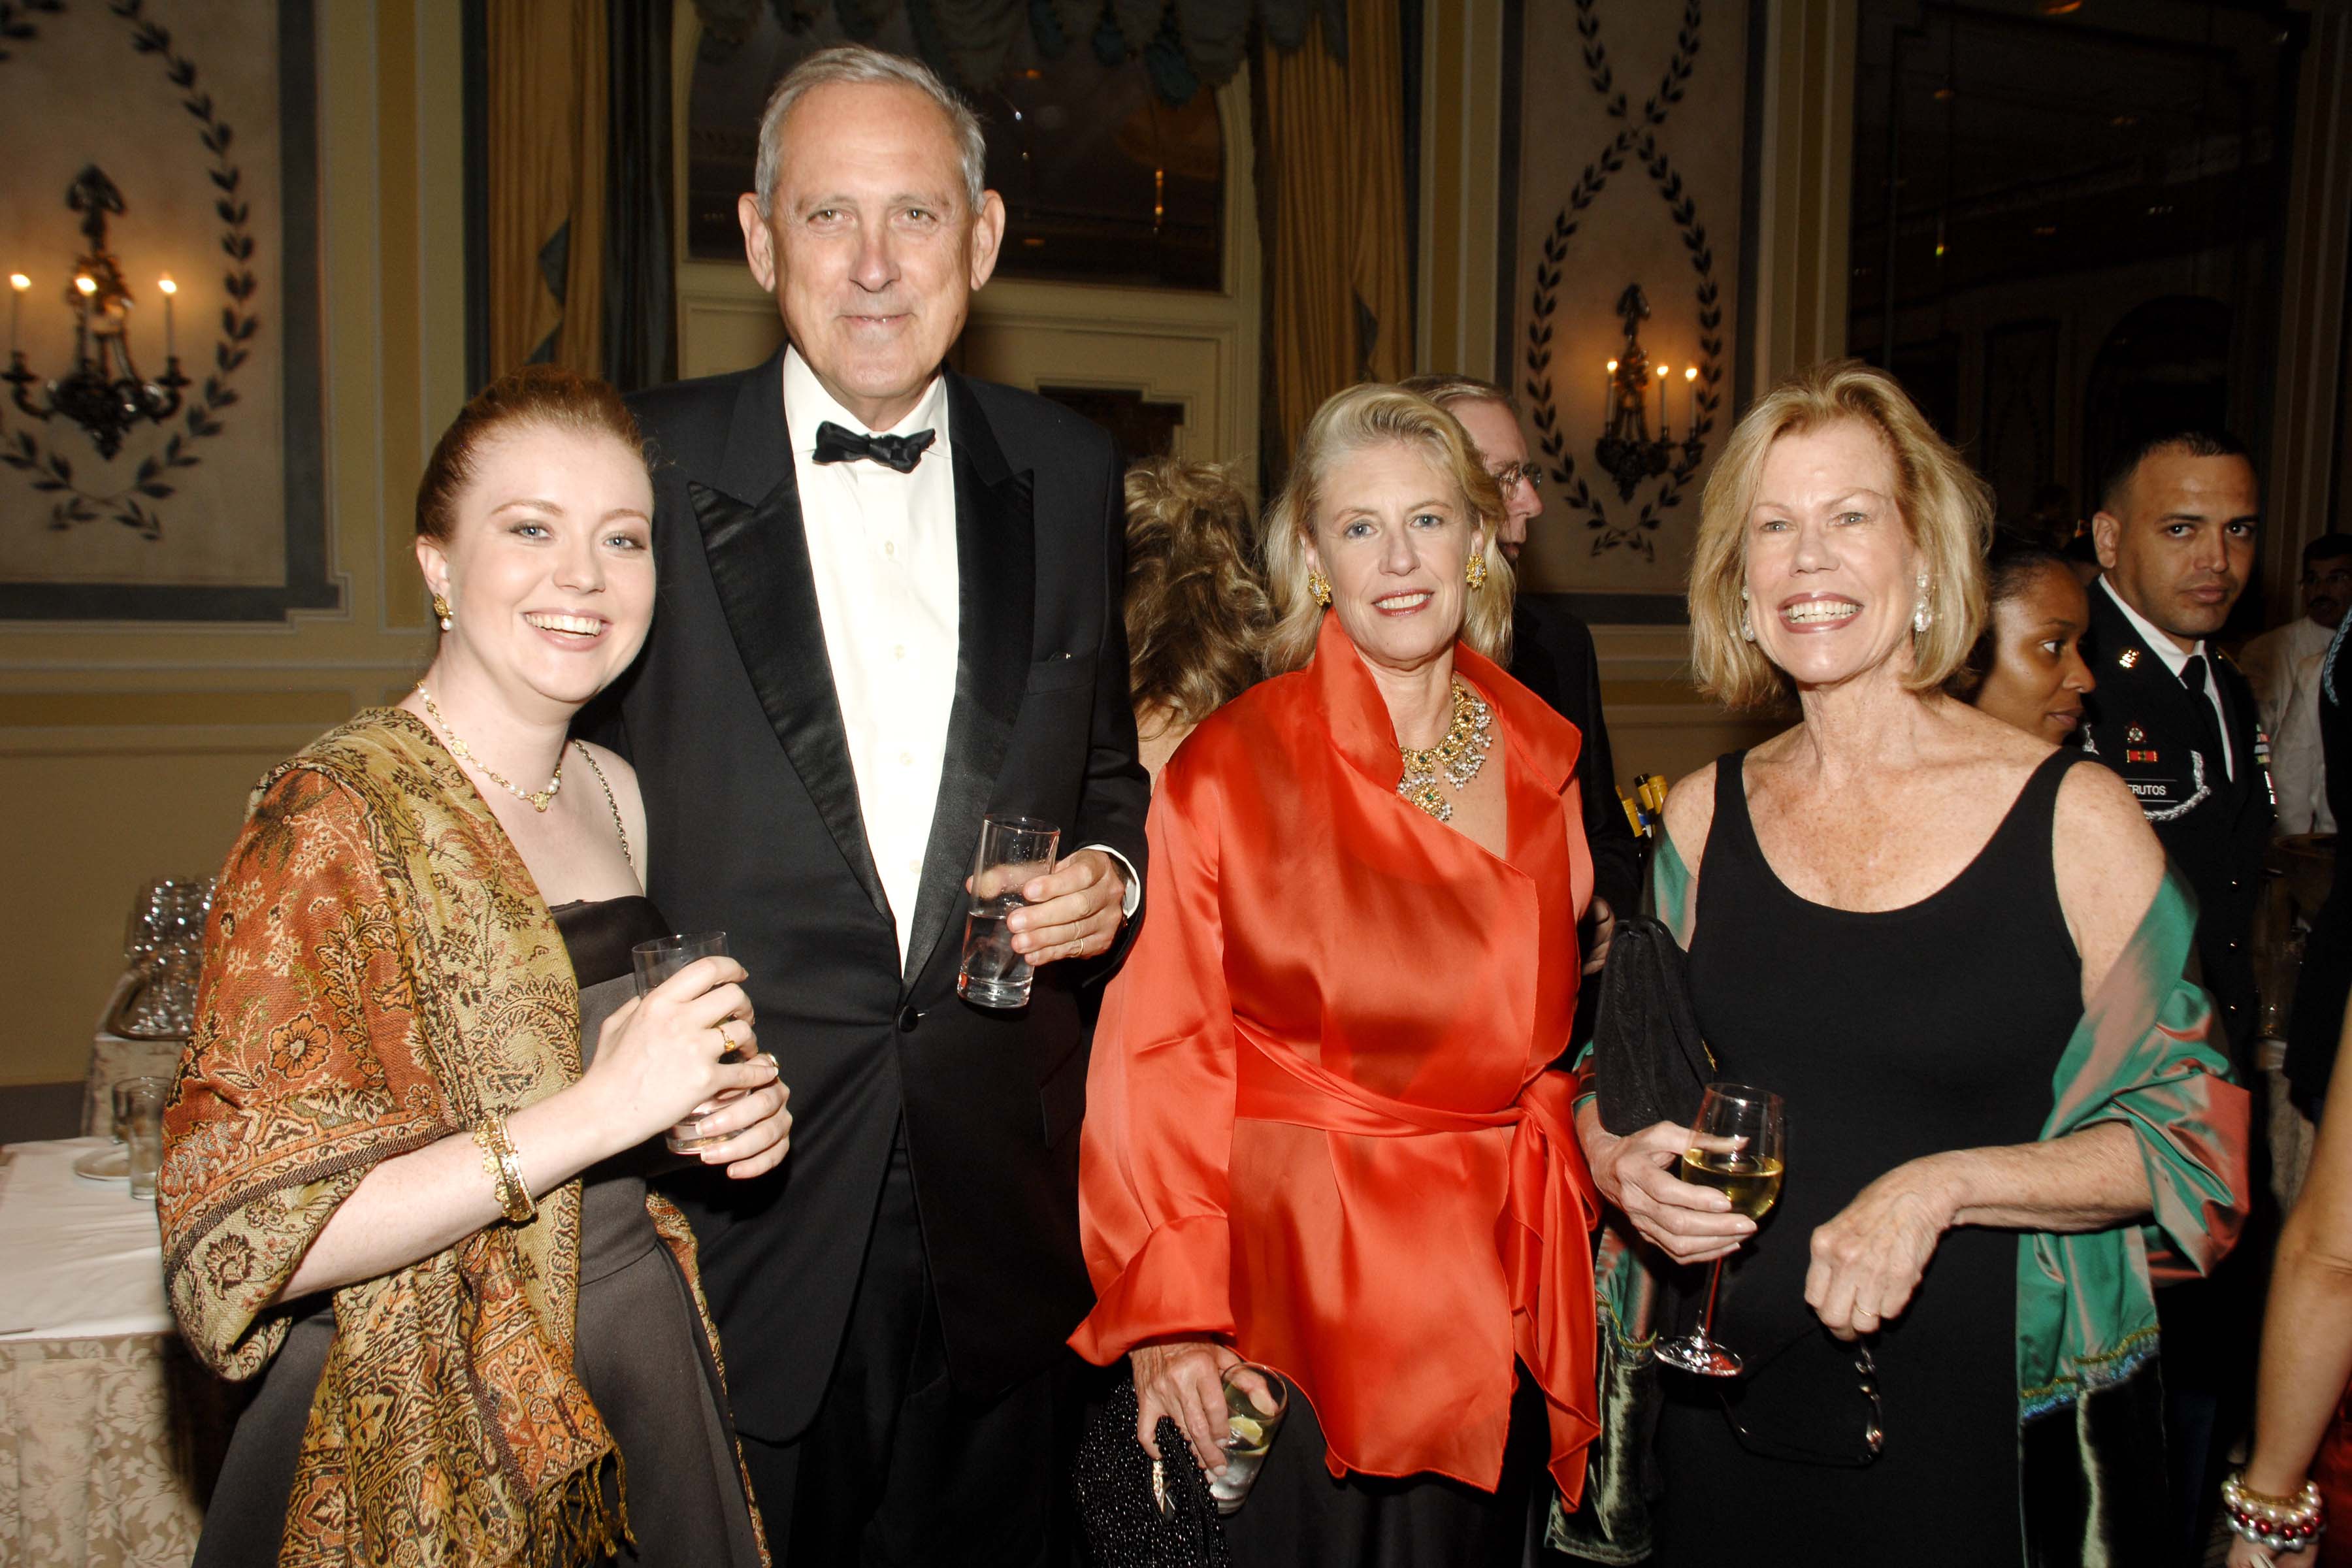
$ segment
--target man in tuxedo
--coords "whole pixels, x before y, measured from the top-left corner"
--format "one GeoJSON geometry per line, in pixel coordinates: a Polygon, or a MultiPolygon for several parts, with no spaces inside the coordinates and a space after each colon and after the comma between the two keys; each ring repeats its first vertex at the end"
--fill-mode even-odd
{"type": "MultiPolygon", "coordinates": [[[[1577,769],[1585,829],[1594,870],[1594,895],[1584,929],[1588,969],[1597,970],[1606,954],[1616,910],[1637,909],[1641,891],[1637,847],[1616,791],[1612,753],[1601,707],[1597,654],[1591,630],[1559,596],[1519,592],[1515,598],[1510,674],[1577,727],[1583,740],[1577,769]]],[[[1530,461],[1516,406],[1505,388],[1465,374],[1418,375],[1400,384],[1443,407],[1461,423],[1503,493],[1506,510],[1496,538],[1506,560],[1517,566],[1532,521],[1542,513],[1541,470],[1530,461]]]]}
{"type": "MultiPolygon", "coordinates": [[[[2084,655],[2098,679],[2081,730],[2083,748],[2121,774],[2199,902],[2197,953],[2241,1082],[2252,1083],[2250,1057],[2259,1011],[2249,943],[2273,813],[2266,750],[2252,686],[2207,640],[2222,627],[2252,571],[2259,510],[2258,480],[2242,447],[2224,434],[2187,431],[2149,439],[2126,455],[2105,487],[2092,532],[2104,574],[2088,591],[2092,612],[2084,655]]],[[[2188,1561],[2206,1542],[2223,1459],[2248,1421],[2263,1288],[2263,1217],[2258,1214],[2210,1278],[2159,1288],[2168,1441],[2188,1561]]]]}
{"type": "Polygon", "coordinates": [[[654,633],[604,730],[634,762],[648,808],[650,895],[677,930],[724,929],[793,1098],[794,1148],[775,1178],[735,1184],[699,1171],[665,1184],[694,1224],[747,1467],[779,1559],[800,1564],[1043,1563],[1070,1443],[1066,1337],[1092,1304],[1076,1227],[1076,1177],[1088,1055],[1077,989],[1099,979],[1139,896],[1149,783],[1137,759],[1120,605],[1121,477],[1108,437],[1054,404],[940,368],[1003,238],[1003,203],[982,186],[985,145],[972,115],[921,65],[861,47],[815,54],[780,83],[761,121],[758,190],[739,204],[751,272],[779,300],[789,345],[758,369],[646,392],[634,401],[655,458],[660,603],[654,633]],[[985,1010],[956,993],[967,884],[983,814],[1031,816],[1060,825],[1064,855],[1011,921],[1038,975],[1025,1010],[985,1010]]]}

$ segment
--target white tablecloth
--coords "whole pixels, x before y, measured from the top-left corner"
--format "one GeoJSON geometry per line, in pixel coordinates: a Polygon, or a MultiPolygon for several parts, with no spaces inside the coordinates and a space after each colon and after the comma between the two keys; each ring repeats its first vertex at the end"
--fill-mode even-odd
{"type": "Polygon", "coordinates": [[[187,1387],[188,1365],[167,1313],[153,1204],[130,1200],[126,1182],[90,1183],[70,1173],[77,1156],[111,1146],[103,1137],[13,1145],[0,1172],[0,1563],[130,1568],[187,1563],[203,1517],[193,1477],[198,1443],[174,1389],[187,1387]]]}

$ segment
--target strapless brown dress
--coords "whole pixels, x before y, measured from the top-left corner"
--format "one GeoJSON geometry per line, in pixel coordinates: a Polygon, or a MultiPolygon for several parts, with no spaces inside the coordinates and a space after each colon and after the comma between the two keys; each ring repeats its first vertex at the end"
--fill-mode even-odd
{"type": "MultiPolygon", "coordinates": [[[[646,1212],[645,1152],[635,1151],[593,1168],[584,1176],[574,1369],[614,1436],[625,1468],[626,1519],[634,1540],[614,1561],[641,1568],[757,1568],[760,1560],[738,1465],[724,1390],[708,1351],[686,1280],[646,1212]]],[[[247,1568],[276,1561],[302,1434],[335,1328],[331,1299],[297,1321],[238,1424],[211,1500],[194,1568],[247,1568]]],[[[633,994],[630,947],[670,931],[648,899],[631,897],[552,908],[580,985],[583,1060],[592,1058],[602,1021],[633,994]]]]}

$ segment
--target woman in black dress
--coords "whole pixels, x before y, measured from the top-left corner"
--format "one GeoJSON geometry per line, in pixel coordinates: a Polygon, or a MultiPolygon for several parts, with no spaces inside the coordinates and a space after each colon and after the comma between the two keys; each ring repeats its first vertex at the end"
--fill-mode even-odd
{"type": "Polygon", "coordinates": [[[1670,1172],[1689,1134],[1673,1122],[1616,1139],[1586,1106],[1580,1123],[1598,1184],[1647,1240],[1684,1265],[1727,1258],[1714,1333],[1748,1360],[1746,1377],[1720,1383],[1662,1367],[1655,1544],[1661,1563],[1871,1560],[1927,1565],[2073,1561],[2101,1542],[2119,1563],[2165,1550],[2162,1454],[2136,1442],[2156,1341],[2146,1246],[2158,1238],[2200,1267],[2226,1249],[2243,1205],[2244,1100],[2204,1036],[2209,1007],[2180,974],[2190,920],[2153,835],[2116,775],[1940,693],[1982,628],[1990,496],[1885,375],[1851,364],[1825,366],[1771,393],[1740,422],[1707,489],[1691,591],[1696,668],[1709,692],[1738,706],[1797,698],[1797,727],[1683,780],[1669,797],[1657,884],[1660,912],[1689,948],[1694,1004],[1723,1076],[1780,1092],[1789,1107],[1785,1188],[1760,1227],[1670,1172]]]}
{"type": "Polygon", "coordinates": [[[234,1438],[196,1556],[199,1564],[620,1563],[753,1568],[762,1560],[684,1221],[644,1183],[639,1150],[665,1128],[705,1109],[703,1160],[745,1180],[770,1173],[786,1152],[790,1119],[772,1057],[722,1060],[730,1047],[757,1050],[739,964],[704,958],[637,1001],[629,948],[667,929],[642,891],[643,812],[629,768],[613,754],[565,739],[572,715],[635,658],[654,611],[650,484],[634,422],[609,386],[545,367],[507,377],[471,402],[438,446],[418,496],[418,555],[444,635],[427,677],[400,707],[363,710],[267,777],[220,883],[194,1037],[170,1110],[160,1207],[171,1296],[185,1337],[217,1372],[260,1384],[234,1438]]]}

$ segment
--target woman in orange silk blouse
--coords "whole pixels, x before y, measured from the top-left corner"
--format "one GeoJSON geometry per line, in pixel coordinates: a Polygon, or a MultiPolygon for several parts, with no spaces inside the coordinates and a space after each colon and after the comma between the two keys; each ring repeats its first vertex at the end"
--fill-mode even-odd
{"type": "Polygon", "coordinates": [[[1082,1147],[1081,1221],[1098,1303],[1071,1342],[1098,1364],[1131,1356],[1146,1449],[1166,1413],[1213,1471],[1223,1468],[1221,1370],[1242,1358],[1275,1367],[1295,1384],[1290,1411],[1244,1507],[1223,1521],[1236,1565],[1518,1563],[1531,1490],[1546,1468],[1574,1500],[1595,1425],[1591,1231],[1599,1207],[1573,1128],[1571,1077],[1550,1067],[1567,1048],[1580,977],[1576,926],[1592,887],[1575,778],[1578,731],[1498,668],[1510,626],[1511,576],[1494,542],[1502,500],[1454,417],[1400,388],[1360,384],[1328,401],[1303,435],[1289,487],[1267,518],[1268,574],[1281,617],[1269,640],[1271,678],[1206,719],[1161,773],[1150,816],[1151,907],[1098,1024],[1082,1147]]]}

